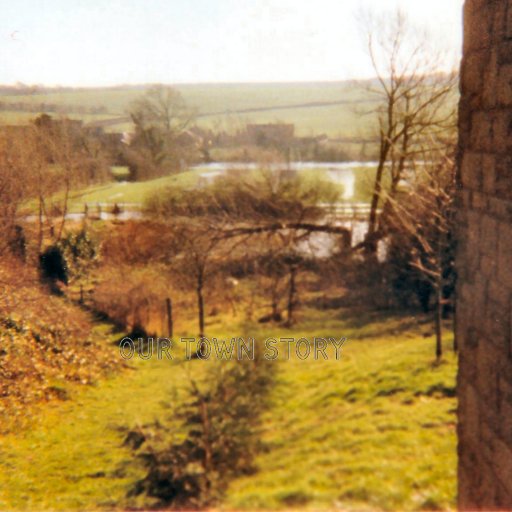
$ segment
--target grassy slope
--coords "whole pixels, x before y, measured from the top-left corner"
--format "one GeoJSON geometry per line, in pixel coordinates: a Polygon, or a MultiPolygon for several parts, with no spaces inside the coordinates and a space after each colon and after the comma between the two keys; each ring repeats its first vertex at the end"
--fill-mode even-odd
{"type": "MultiPolygon", "coordinates": [[[[299,108],[288,110],[273,110],[243,114],[228,114],[216,117],[201,118],[199,123],[208,126],[220,126],[229,131],[234,130],[248,122],[267,122],[282,121],[295,123],[299,135],[326,133],[334,137],[341,136],[358,136],[365,132],[368,126],[368,116],[362,118],[356,115],[356,111],[368,111],[372,106],[366,102],[368,94],[363,86],[348,82],[264,84],[211,84],[181,85],[177,87],[182,93],[187,102],[197,110],[199,114],[234,111],[251,108],[269,108],[282,105],[294,105],[311,102],[325,102],[348,101],[346,105],[325,106],[312,108],[299,108]],[[363,99],[363,103],[353,103],[363,99]]],[[[131,102],[143,94],[144,89],[124,88],[99,88],[95,89],[36,94],[0,96],[1,102],[23,102],[37,105],[43,103],[91,107],[102,106],[107,108],[108,114],[95,115],[71,114],[70,117],[83,118],[86,122],[124,116],[131,102]]],[[[0,121],[7,123],[23,123],[36,115],[6,111],[0,113],[0,121]]],[[[131,129],[127,124],[114,127],[115,131],[131,129]]]]}
{"type": "MultiPolygon", "coordinates": [[[[336,101],[341,99],[354,100],[366,96],[366,91],[363,86],[352,82],[307,82],[303,83],[282,83],[184,84],[175,86],[189,103],[198,107],[201,113],[257,107],[271,107],[277,105],[321,101],[336,101]]],[[[0,99],[5,102],[24,102],[38,105],[43,102],[64,105],[82,105],[86,107],[105,106],[110,114],[123,114],[130,102],[137,98],[144,93],[145,87],[135,88],[129,87],[122,87],[81,89],[22,95],[18,94],[10,96],[2,95],[0,99]]]]}
{"type": "Polygon", "coordinates": [[[122,446],[123,434],[116,428],[128,424],[132,425],[153,421],[163,409],[159,401],[166,399],[183,380],[176,368],[163,361],[140,364],[137,370],[128,371],[89,390],[75,390],[72,401],[57,405],[48,406],[41,417],[35,420],[29,432],[23,436],[13,435],[0,438],[0,509],[63,510],[114,506],[123,499],[131,482],[143,475],[136,467],[123,470],[123,463],[130,458],[130,451],[122,446]]]}
{"type": "Polygon", "coordinates": [[[333,336],[346,335],[349,340],[344,348],[342,361],[314,362],[291,361],[281,365],[278,384],[273,393],[274,405],[266,416],[264,440],[269,448],[257,459],[261,472],[232,483],[228,503],[234,508],[283,507],[307,506],[314,509],[323,508],[404,510],[448,508],[454,506],[456,466],[455,441],[455,399],[445,396],[454,394],[455,358],[451,353],[447,355],[445,363],[438,367],[432,366],[433,338],[422,338],[416,330],[403,331],[403,320],[377,318],[362,327],[355,327],[354,318],[344,322],[344,312],[317,314],[300,332],[310,339],[320,331],[333,336]]]}
{"type": "Polygon", "coordinates": [[[73,302],[55,294],[49,294],[47,287],[41,284],[37,269],[10,259],[4,252],[0,269],[0,432],[4,432],[16,425],[23,425],[36,405],[56,397],[66,397],[65,388],[70,382],[90,383],[111,371],[119,363],[112,353],[99,351],[104,342],[104,336],[95,332],[96,319],[73,302]]]}
{"type": "MultiPolygon", "coordinates": [[[[454,506],[455,488],[455,443],[454,420],[455,399],[447,395],[453,394],[456,365],[452,354],[447,355],[445,363],[438,367],[432,366],[433,339],[422,336],[421,329],[405,319],[360,314],[354,317],[343,311],[311,311],[304,312],[304,322],[292,332],[270,329],[265,333],[256,325],[250,331],[253,335],[337,336],[349,337],[341,361],[282,361],[278,363],[278,381],[272,395],[272,405],[265,415],[263,439],[266,448],[257,459],[259,472],[233,482],[225,502],[226,507],[248,508],[259,507],[357,508],[386,509],[450,508],[454,506]]],[[[165,412],[165,404],[178,401],[185,381],[184,368],[188,366],[195,375],[208,363],[196,362],[184,364],[154,361],[133,363],[134,368],[90,388],[71,391],[72,400],[47,407],[28,431],[0,438],[0,509],[89,509],[126,505],[125,494],[140,473],[140,468],[127,464],[131,454],[122,446],[123,434],[118,428],[150,421],[165,412]]],[[[210,325],[210,333],[232,335],[237,327],[217,324],[210,325]]]]}
{"type": "Polygon", "coordinates": [[[70,212],[83,212],[85,202],[91,207],[94,214],[94,206],[98,203],[107,203],[113,205],[116,203],[133,203],[142,204],[148,196],[168,186],[174,186],[185,187],[194,186],[199,176],[204,171],[196,170],[192,170],[176,175],[163,177],[141,182],[111,182],[75,191],[70,196],[70,212]]]}

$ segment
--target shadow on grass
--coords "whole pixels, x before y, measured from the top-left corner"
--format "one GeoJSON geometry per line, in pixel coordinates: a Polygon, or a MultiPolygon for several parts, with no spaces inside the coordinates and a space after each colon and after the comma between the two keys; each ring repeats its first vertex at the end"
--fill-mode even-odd
{"type": "Polygon", "coordinates": [[[431,324],[432,320],[428,315],[413,309],[407,311],[387,310],[370,310],[363,308],[353,308],[342,309],[336,316],[341,319],[348,329],[360,331],[366,337],[385,337],[391,335],[398,335],[407,333],[413,331],[417,333],[420,327],[431,324]]]}

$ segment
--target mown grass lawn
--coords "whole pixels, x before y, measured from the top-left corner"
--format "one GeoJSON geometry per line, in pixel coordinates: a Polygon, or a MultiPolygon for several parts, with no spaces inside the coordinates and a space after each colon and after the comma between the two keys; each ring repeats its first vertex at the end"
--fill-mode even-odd
{"type": "MultiPolygon", "coordinates": [[[[299,361],[295,358],[271,363],[277,365],[277,379],[270,398],[270,405],[263,418],[262,449],[256,461],[258,470],[231,483],[222,508],[257,509],[290,508],[360,510],[388,510],[451,509],[455,503],[456,450],[454,393],[456,364],[455,357],[448,351],[441,365],[433,364],[434,347],[429,325],[406,316],[389,316],[362,312],[305,310],[300,324],[292,330],[251,325],[210,324],[211,335],[226,336],[238,335],[304,337],[311,339],[316,336],[347,337],[340,360],[299,361]]],[[[182,400],[188,374],[199,375],[210,362],[183,362],[180,358],[174,361],[133,361],[132,367],[91,387],[70,389],[70,400],[47,405],[34,420],[31,428],[0,438],[0,510],[75,510],[125,507],[129,505],[126,495],[143,472],[124,443],[124,428],[150,422],[169,413],[169,406],[182,400]]]]}

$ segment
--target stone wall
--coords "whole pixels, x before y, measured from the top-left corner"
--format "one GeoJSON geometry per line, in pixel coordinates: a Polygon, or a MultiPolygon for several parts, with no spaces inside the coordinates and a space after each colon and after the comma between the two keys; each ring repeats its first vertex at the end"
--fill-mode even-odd
{"type": "Polygon", "coordinates": [[[460,366],[458,382],[459,406],[459,509],[512,509],[512,346],[511,342],[512,284],[512,0],[466,0],[464,11],[464,53],[461,76],[459,180],[461,184],[459,203],[460,230],[457,266],[459,275],[456,334],[460,349],[460,366]]]}

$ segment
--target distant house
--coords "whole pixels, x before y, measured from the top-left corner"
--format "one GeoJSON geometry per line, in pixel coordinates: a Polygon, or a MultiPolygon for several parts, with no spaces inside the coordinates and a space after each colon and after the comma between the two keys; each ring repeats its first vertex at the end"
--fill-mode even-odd
{"type": "Polygon", "coordinates": [[[203,143],[203,139],[200,135],[195,132],[191,130],[185,130],[179,134],[176,139],[179,144],[186,147],[201,147],[203,143]]]}
{"type": "Polygon", "coordinates": [[[293,142],[295,130],[294,124],[274,123],[269,123],[267,124],[248,124],[246,128],[248,140],[249,143],[264,147],[273,146],[288,146],[293,142]]]}

